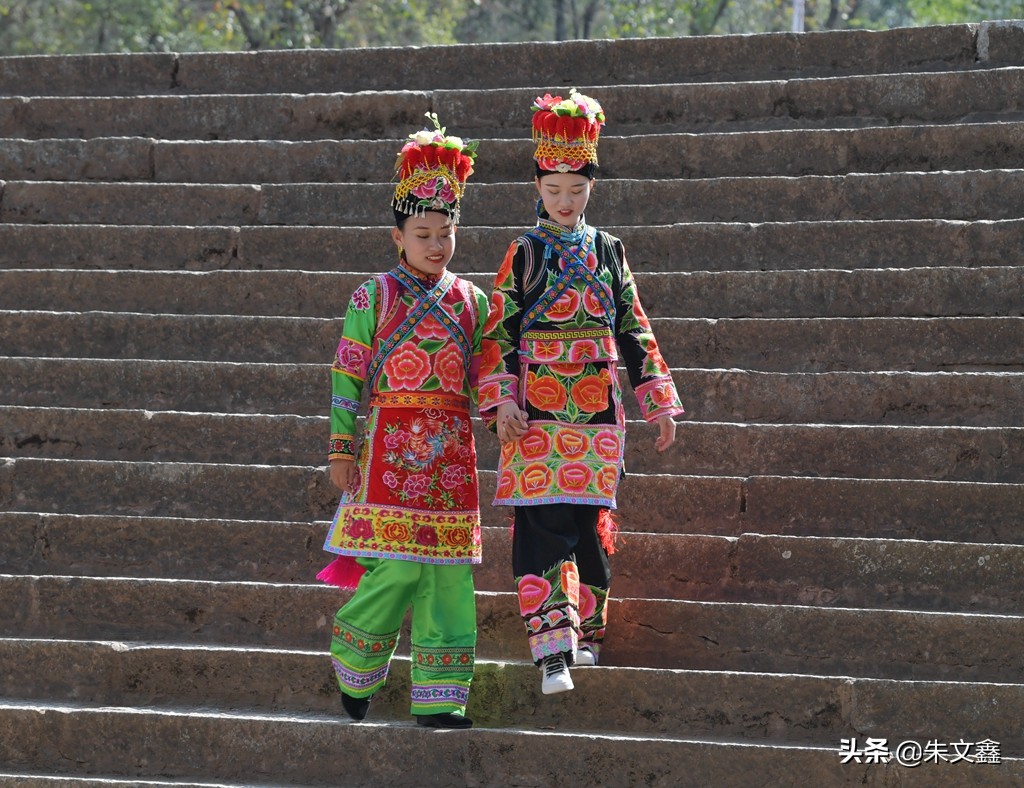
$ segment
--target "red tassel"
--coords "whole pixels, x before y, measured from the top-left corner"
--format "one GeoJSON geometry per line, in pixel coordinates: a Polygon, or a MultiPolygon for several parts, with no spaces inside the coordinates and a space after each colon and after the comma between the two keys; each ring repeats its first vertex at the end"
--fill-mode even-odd
{"type": "Polygon", "coordinates": [[[318,573],[316,577],[325,583],[336,586],[344,590],[355,590],[362,576],[365,572],[365,567],[359,564],[353,556],[339,556],[318,573]]]}
{"type": "Polygon", "coordinates": [[[601,544],[609,555],[615,553],[615,544],[618,533],[618,526],[610,509],[601,509],[598,519],[597,530],[601,544]]]}

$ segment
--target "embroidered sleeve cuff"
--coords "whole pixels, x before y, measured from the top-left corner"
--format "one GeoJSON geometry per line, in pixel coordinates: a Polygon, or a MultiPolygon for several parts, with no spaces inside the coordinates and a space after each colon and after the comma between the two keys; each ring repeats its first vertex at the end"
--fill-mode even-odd
{"type": "Polygon", "coordinates": [[[478,408],[482,416],[488,411],[493,411],[497,406],[506,402],[518,402],[518,380],[513,376],[507,375],[485,377],[481,380],[478,392],[478,408]]]}
{"type": "Polygon", "coordinates": [[[665,415],[675,416],[683,414],[684,410],[673,382],[670,377],[661,377],[647,382],[638,387],[635,391],[644,421],[651,422],[665,415]]]}
{"type": "Polygon", "coordinates": [[[330,441],[328,460],[340,459],[355,460],[353,435],[331,434],[330,441]]]}

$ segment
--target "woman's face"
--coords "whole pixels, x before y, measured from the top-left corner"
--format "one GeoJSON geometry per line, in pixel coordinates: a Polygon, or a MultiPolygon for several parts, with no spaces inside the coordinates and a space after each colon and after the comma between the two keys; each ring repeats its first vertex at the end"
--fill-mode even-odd
{"type": "Polygon", "coordinates": [[[406,219],[402,228],[392,228],[392,237],[397,246],[405,250],[406,259],[411,266],[427,274],[436,275],[443,272],[454,254],[456,227],[448,215],[440,212],[429,211],[421,216],[411,216],[406,219]]]}
{"type": "Polygon", "coordinates": [[[578,173],[548,173],[541,177],[535,177],[536,186],[545,209],[552,220],[567,228],[574,228],[585,211],[593,188],[594,181],[578,173]]]}

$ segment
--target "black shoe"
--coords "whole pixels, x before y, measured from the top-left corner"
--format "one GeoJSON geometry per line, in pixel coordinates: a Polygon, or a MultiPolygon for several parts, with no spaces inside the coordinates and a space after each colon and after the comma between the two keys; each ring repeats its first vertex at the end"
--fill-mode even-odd
{"type": "Polygon", "coordinates": [[[344,709],[350,718],[357,721],[362,721],[366,717],[372,696],[364,698],[356,698],[343,692],[341,694],[341,702],[344,709]]]}
{"type": "Polygon", "coordinates": [[[472,720],[462,715],[447,712],[438,714],[424,715],[416,715],[416,724],[427,727],[446,729],[467,729],[473,726],[472,720]]]}

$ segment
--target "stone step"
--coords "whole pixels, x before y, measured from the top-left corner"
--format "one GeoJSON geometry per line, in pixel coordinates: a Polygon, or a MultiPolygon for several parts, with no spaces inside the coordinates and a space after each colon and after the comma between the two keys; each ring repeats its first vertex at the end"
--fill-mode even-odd
{"type": "MultiPolygon", "coordinates": [[[[688,222],[767,222],[884,219],[940,219],[985,220],[1019,219],[1024,211],[1024,178],[1021,170],[974,170],[955,172],[861,174],[841,176],[765,177],[658,181],[619,179],[602,182],[591,201],[591,221],[601,225],[688,222]]],[[[228,225],[351,226],[383,223],[393,188],[390,184],[290,184],[236,185],[9,181],[1,185],[0,221],[31,224],[228,225]]],[[[464,225],[532,224],[537,191],[531,183],[476,184],[462,211],[464,225]]]]}
{"type": "MultiPolygon", "coordinates": [[[[677,318],[750,318],[1016,316],[1024,315],[1024,267],[1007,267],[773,271],[636,273],[636,285],[648,315],[677,318]]],[[[166,314],[255,315],[328,318],[342,316],[352,292],[370,276],[370,272],[336,273],[292,271],[158,272],[144,271],[23,269],[0,271],[0,310],[42,310],[123,311],[166,314]]],[[[493,275],[468,273],[464,276],[489,294],[493,275]]]]}
{"type": "MultiPolygon", "coordinates": [[[[1015,579],[1024,568],[1024,546],[920,540],[742,534],[735,538],[697,534],[654,534],[634,532],[643,522],[622,517],[623,531],[612,559],[614,592],[617,596],[722,601],[1017,614],[1024,595],[1015,579]],[[956,585],[943,585],[943,578],[956,576],[956,585]]],[[[328,522],[285,522],[26,513],[0,513],[0,573],[47,575],[158,578],[308,584],[331,557],[321,550],[328,528],[328,522]]],[[[485,508],[484,517],[494,525],[483,528],[484,562],[474,570],[476,589],[483,591],[511,591],[511,535],[503,514],[485,508]]]]}
{"type": "MultiPolygon", "coordinates": [[[[1015,645],[1024,634],[1024,619],[1018,616],[720,602],[702,602],[613,597],[601,663],[607,666],[839,675],[894,679],[1018,682],[1024,660],[1015,645]]],[[[27,638],[187,642],[192,645],[229,645],[318,650],[327,648],[333,615],[347,596],[334,588],[309,584],[216,583],[181,580],[5,575],[0,576],[0,617],[4,632],[27,638]]],[[[477,591],[478,654],[481,659],[525,660],[530,657],[515,594],[477,591]]]]}
{"type": "MultiPolygon", "coordinates": [[[[1017,372],[947,373],[855,372],[813,373],[765,373],[736,370],[675,369],[671,373],[689,411],[688,419],[698,421],[765,423],[834,423],[939,426],[1012,426],[1024,423],[1024,374],[1017,372]]],[[[0,357],[0,404],[36,406],[93,407],[207,412],[324,415],[323,393],[327,377],[327,364],[276,364],[113,359],[0,357]]],[[[628,419],[641,418],[637,400],[627,393],[623,399],[628,419]]]]}
{"type": "MultiPolygon", "coordinates": [[[[771,372],[892,371],[910,372],[959,371],[1024,371],[1024,320],[1018,317],[969,317],[965,318],[851,318],[722,320],[653,318],[651,322],[664,356],[679,367],[744,369],[771,372]],[[903,341],[894,346],[895,335],[903,341]]],[[[341,319],[184,315],[153,315],[113,312],[0,311],[5,330],[0,336],[0,356],[131,358],[272,363],[323,363],[333,357],[341,331],[341,319]]]]}
{"type": "MultiPolygon", "coordinates": [[[[602,228],[624,240],[633,272],[658,271],[772,270],[998,266],[1022,264],[1020,257],[1006,252],[1024,245],[1024,219],[995,221],[905,220],[769,223],[695,223],[664,225],[607,226],[602,228]]],[[[395,263],[393,247],[387,227],[232,227],[0,224],[0,268],[93,268],[165,270],[272,269],[315,271],[338,271],[338,250],[344,250],[346,260],[358,260],[359,270],[385,271],[395,263]]],[[[493,227],[460,226],[453,270],[493,275],[508,244],[525,229],[526,225],[493,227]]]]}
{"type": "Polygon", "coordinates": [[[403,60],[399,49],[377,48],[274,50],[227,53],[106,54],[51,57],[6,57],[0,60],[0,95],[127,95],[141,93],[222,93],[309,92],[408,89],[499,88],[523,85],[523,62],[542,62],[562,85],[610,85],[679,80],[706,81],[976,68],[1024,62],[1014,23],[988,22],[983,24],[877,31],[835,31],[795,35],[698,37],[486,44],[419,47],[415,59],[403,60]]]}
{"type": "MultiPolygon", "coordinates": [[[[813,785],[882,787],[892,778],[892,766],[876,763],[841,763],[838,740],[825,747],[773,743],[720,741],[702,737],[675,739],[527,729],[482,729],[458,735],[421,731],[413,724],[347,723],[336,715],[246,714],[194,709],[160,710],[9,701],[0,705],[0,755],[11,772],[23,772],[30,781],[38,773],[132,778],[132,785],[146,785],[145,778],[216,780],[252,784],[253,774],[276,785],[338,785],[339,774],[373,786],[449,786],[455,784],[506,785],[557,785],[573,780],[584,762],[598,786],[679,784],[679,775],[699,774],[713,785],[739,785],[736,775],[756,774],[766,784],[789,785],[794,772],[813,785]],[[572,760],[536,757],[538,751],[572,751],[572,760]],[[345,753],[344,764],[324,753],[345,753]],[[181,746],[198,741],[204,746],[181,746]]],[[[1007,755],[999,764],[938,763],[902,769],[906,786],[1010,788],[1024,780],[1024,761],[1007,755]]]]}
{"type": "MultiPolygon", "coordinates": [[[[618,514],[625,530],[736,536],[746,533],[797,535],[939,540],[978,543],[1020,543],[1020,528],[1005,512],[1024,509],[1024,485],[799,477],[739,477],[676,475],[644,475],[632,472],[618,489],[618,514]]],[[[0,459],[0,511],[33,513],[100,514],[170,518],[217,518],[306,522],[330,520],[339,500],[322,466],[262,466],[60,460],[23,457],[0,459]]],[[[480,471],[482,512],[486,526],[508,525],[508,509],[492,509],[495,480],[494,471],[480,471]]]]}
{"type": "MultiPolygon", "coordinates": [[[[1017,166],[1024,151],[1024,123],[1005,122],[939,125],[659,135],[605,138],[601,144],[601,178],[707,178],[783,175],[791,176],[912,171],[995,169],[1017,166]]],[[[173,183],[230,183],[381,182],[391,173],[400,140],[234,141],[168,141],[142,137],[103,137],[88,139],[0,139],[0,168],[9,179],[36,181],[151,181],[173,183]]],[[[521,181],[534,149],[530,139],[483,139],[472,183],[521,181]]]]}
{"type": "MultiPolygon", "coordinates": [[[[859,737],[864,730],[884,732],[896,742],[907,739],[975,742],[998,737],[1003,756],[1020,753],[1024,742],[1013,721],[1024,705],[1024,685],[854,679],[840,677],[618,668],[573,671],[575,691],[550,704],[539,692],[536,667],[526,664],[479,661],[476,667],[467,713],[478,728],[574,729],[585,718],[588,731],[622,735],[682,737],[708,736],[837,747],[840,738],[859,737]],[[925,718],[920,711],[926,707],[935,711],[925,718]]],[[[236,712],[341,715],[335,679],[324,651],[216,648],[80,641],[1,640],[0,651],[13,668],[3,679],[2,690],[7,701],[37,702],[56,697],[77,705],[139,707],[168,710],[202,706],[231,709],[236,712]]],[[[409,722],[409,661],[396,657],[385,688],[374,696],[369,720],[409,722]]]]}
{"type": "MultiPolygon", "coordinates": [[[[763,475],[1018,483],[1024,482],[1024,427],[931,427],[832,425],[778,425],[684,422],[677,425],[677,444],[664,453],[650,451],[658,428],[640,421],[627,422],[626,473],[658,474],[685,471],[692,474],[736,476],[763,475]]],[[[314,465],[324,462],[330,429],[328,416],[193,413],[168,411],[12,406],[0,406],[5,429],[0,438],[0,452],[12,456],[154,462],[239,462],[270,465],[314,465]],[[240,454],[238,436],[244,436],[244,449],[240,454]]],[[[478,466],[496,468],[500,443],[474,418],[478,466]]]]}
{"type": "MultiPolygon", "coordinates": [[[[194,140],[199,132],[208,140],[259,139],[398,139],[423,126],[424,113],[435,112],[463,136],[524,136],[529,127],[532,101],[545,86],[461,90],[401,89],[341,93],[336,86],[325,92],[242,94],[235,89],[199,95],[146,95],[107,97],[0,97],[0,136],[29,139],[131,136],[194,140]]],[[[605,132],[610,136],[664,132],[736,131],[799,128],[827,128],[1021,120],[1024,67],[711,83],[670,81],[654,85],[648,75],[616,85],[594,86],[579,81],[579,89],[598,98],[610,120],[605,132]]]]}

